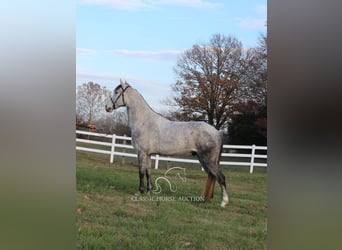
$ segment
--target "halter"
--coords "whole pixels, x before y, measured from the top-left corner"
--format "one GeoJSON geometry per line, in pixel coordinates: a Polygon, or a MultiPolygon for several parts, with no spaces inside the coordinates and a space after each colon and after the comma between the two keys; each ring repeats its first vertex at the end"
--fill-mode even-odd
{"type": "Polygon", "coordinates": [[[111,95],[110,99],[112,102],[114,110],[115,108],[115,104],[120,97],[122,96],[123,100],[124,105],[125,104],[124,99],[124,94],[123,96],[124,92],[131,86],[126,86],[124,89],[120,84],[120,87],[123,91],[119,94],[115,100],[113,101],[112,97],[111,95]]]}

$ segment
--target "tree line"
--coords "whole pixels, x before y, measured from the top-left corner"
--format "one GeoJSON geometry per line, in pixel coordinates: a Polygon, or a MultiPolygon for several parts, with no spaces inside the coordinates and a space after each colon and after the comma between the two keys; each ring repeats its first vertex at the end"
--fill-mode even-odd
{"type": "MultiPolygon", "coordinates": [[[[194,44],[190,49],[186,50],[180,55],[174,68],[176,80],[171,86],[172,96],[161,102],[170,106],[170,111],[166,116],[173,120],[188,121],[193,120],[206,122],[221,130],[228,131],[228,143],[237,144],[249,144],[266,145],[267,140],[267,38],[264,34],[259,36],[258,47],[245,49],[238,39],[232,36],[225,36],[221,34],[214,34],[207,43],[194,44]]],[[[125,112],[115,112],[113,116],[121,116],[115,117],[106,115],[103,107],[104,101],[112,92],[96,83],[89,82],[77,87],[76,94],[76,115],[78,120],[82,120],[86,124],[96,124],[99,129],[107,133],[115,132],[119,134],[123,132],[130,133],[127,124],[127,117],[125,112]]]]}

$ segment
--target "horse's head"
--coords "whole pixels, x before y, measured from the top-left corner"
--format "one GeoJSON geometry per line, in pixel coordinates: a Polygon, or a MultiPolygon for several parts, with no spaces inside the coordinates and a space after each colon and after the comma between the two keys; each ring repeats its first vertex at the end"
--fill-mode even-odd
{"type": "Polygon", "coordinates": [[[118,108],[126,105],[125,102],[124,94],[127,88],[131,87],[130,86],[126,81],[122,81],[120,78],[120,83],[115,89],[114,88],[113,95],[107,99],[105,106],[105,108],[107,112],[111,112],[116,109],[118,108]]]}

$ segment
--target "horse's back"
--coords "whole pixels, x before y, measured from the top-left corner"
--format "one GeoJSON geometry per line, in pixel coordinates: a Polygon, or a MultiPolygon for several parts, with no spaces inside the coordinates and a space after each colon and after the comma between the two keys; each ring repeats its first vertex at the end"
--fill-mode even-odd
{"type": "Polygon", "coordinates": [[[160,135],[163,139],[161,140],[168,144],[188,152],[196,152],[205,148],[212,147],[221,147],[222,141],[221,135],[219,131],[212,126],[204,122],[172,122],[170,121],[164,128],[160,133],[160,135]]]}

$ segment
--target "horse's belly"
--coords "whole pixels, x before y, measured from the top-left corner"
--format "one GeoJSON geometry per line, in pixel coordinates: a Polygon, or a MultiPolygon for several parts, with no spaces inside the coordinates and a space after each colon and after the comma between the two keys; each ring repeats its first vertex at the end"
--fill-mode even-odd
{"type": "Polygon", "coordinates": [[[164,143],[166,144],[159,145],[158,150],[156,150],[158,154],[163,155],[169,156],[176,155],[189,154],[197,151],[196,148],[191,145],[190,145],[183,143],[164,143]]]}

